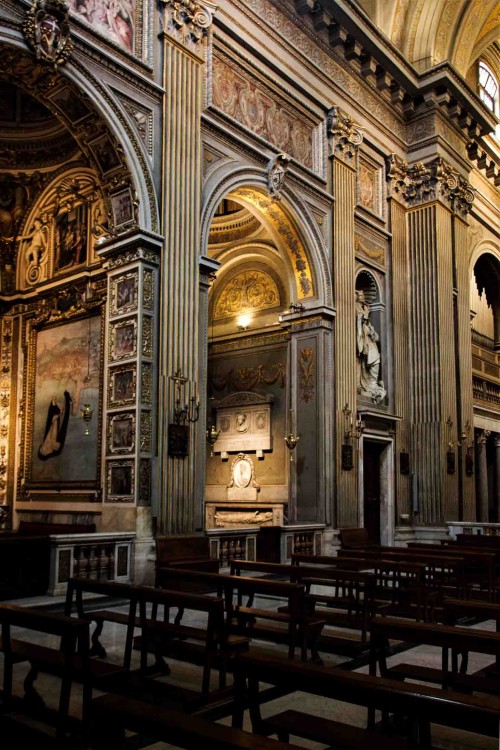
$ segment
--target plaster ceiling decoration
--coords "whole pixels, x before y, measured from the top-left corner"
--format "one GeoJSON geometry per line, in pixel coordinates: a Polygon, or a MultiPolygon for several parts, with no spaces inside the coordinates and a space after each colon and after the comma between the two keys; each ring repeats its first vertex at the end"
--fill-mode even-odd
{"type": "Polygon", "coordinates": [[[372,21],[421,73],[447,60],[464,76],[480,54],[489,46],[500,41],[500,9],[497,0],[353,0],[372,21]]]}

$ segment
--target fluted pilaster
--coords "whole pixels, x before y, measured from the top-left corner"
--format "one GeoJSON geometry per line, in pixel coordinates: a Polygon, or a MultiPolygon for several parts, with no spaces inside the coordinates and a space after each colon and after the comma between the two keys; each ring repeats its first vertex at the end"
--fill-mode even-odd
{"type": "Polygon", "coordinates": [[[473,473],[466,474],[466,455],[468,450],[473,454],[474,433],[473,424],[472,356],[471,345],[470,318],[470,287],[467,224],[462,218],[454,216],[454,228],[456,279],[457,292],[456,303],[457,333],[457,376],[458,380],[457,391],[460,395],[460,402],[457,406],[458,412],[458,433],[467,435],[465,443],[461,446],[460,476],[461,486],[461,502],[462,506],[459,510],[462,516],[461,520],[475,520],[476,516],[475,491],[475,482],[473,473]]]}
{"type": "MultiPolygon", "coordinates": [[[[343,410],[347,403],[355,419],[357,398],[356,367],[355,268],[354,243],[354,214],[356,199],[356,183],[357,149],[362,140],[361,132],[347,115],[335,106],[330,113],[329,132],[331,139],[331,156],[333,164],[334,222],[333,253],[334,282],[337,322],[335,329],[334,349],[336,368],[335,386],[336,418],[336,467],[342,467],[342,445],[344,441],[345,417],[343,410]]],[[[357,477],[357,459],[352,470],[339,468],[337,478],[337,526],[357,525],[359,512],[357,477]]],[[[352,448],[357,451],[356,439],[352,448]]]]}
{"type": "MultiPolygon", "coordinates": [[[[458,518],[460,509],[459,494],[463,486],[458,480],[461,464],[457,462],[458,442],[463,427],[462,408],[463,397],[470,389],[471,377],[466,384],[462,379],[458,328],[462,327],[462,338],[469,325],[463,326],[462,298],[458,307],[455,300],[455,256],[463,251],[458,216],[465,216],[472,204],[474,196],[469,184],[448,164],[439,158],[427,164],[419,163],[411,166],[394,157],[390,160],[388,176],[392,193],[397,194],[408,208],[409,288],[409,312],[408,321],[411,385],[411,455],[413,470],[417,478],[418,510],[417,523],[437,524],[458,518]],[[453,454],[452,461],[448,461],[448,453],[453,454]]],[[[461,279],[461,294],[468,294],[468,284],[461,279]]]]}
{"type": "MultiPolygon", "coordinates": [[[[163,219],[165,246],[162,270],[163,325],[160,344],[161,362],[160,445],[167,445],[169,426],[173,421],[175,393],[171,376],[179,369],[187,379],[180,397],[183,403],[206,392],[204,384],[200,382],[199,359],[199,231],[201,172],[201,122],[203,43],[215,6],[207,2],[185,2],[181,0],[165,1],[166,19],[164,41],[164,110],[163,219]]],[[[160,503],[158,521],[159,530],[164,533],[193,532],[200,521],[199,499],[202,467],[196,456],[204,446],[205,424],[201,420],[189,426],[189,453],[183,458],[160,455],[160,503]]]]}
{"type": "MultiPolygon", "coordinates": [[[[396,429],[396,456],[403,452],[410,454],[410,445],[409,416],[411,412],[411,396],[410,379],[408,371],[409,353],[410,348],[408,334],[409,322],[408,274],[409,262],[406,215],[405,208],[397,201],[393,199],[390,204],[390,221],[392,237],[393,310],[394,393],[395,413],[402,418],[396,429]]],[[[398,462],[396,468],[396,478],[397,524],[401,513],[411,513],[410,500],[410,475],[400,474],[398,462]]],[[[410,473],[413,468],[410,455],[410,473]]]]}

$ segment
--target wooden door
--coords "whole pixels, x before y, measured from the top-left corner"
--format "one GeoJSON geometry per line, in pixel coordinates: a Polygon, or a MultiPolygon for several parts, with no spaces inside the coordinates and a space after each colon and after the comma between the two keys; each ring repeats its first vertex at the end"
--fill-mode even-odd
{"type": "Polygon", "coordinates": [[[384,447],[382,444],[365,440],[363,446],[363,492],[364,526],[367,531],[369,543],[374,544],[380,544],[380,506],[381,502],[380,493],[380,458],[384,447]]]}

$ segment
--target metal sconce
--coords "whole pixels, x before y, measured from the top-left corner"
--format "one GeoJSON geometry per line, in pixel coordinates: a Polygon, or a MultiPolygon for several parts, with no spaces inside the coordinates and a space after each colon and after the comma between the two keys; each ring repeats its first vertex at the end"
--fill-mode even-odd
{"type": "Polygon", "coordinates": [[[284,438],[286,445],[290,452],[290,462],[293,462],[293,452],[296,447],[299,440],[300,440],[300,435],[294,434],[293,429],[294,413],[292,409],[290,409],[290,431],[284,438]]]}
{"type": "Polygon", "coordinates": [[[192,396],[188,402],[181,406],[181,396],[182,386],[184,386],[188,379],[184,376],[179,367],[175,374],[170,378],[174,381],[177,394],[174,409],[174,423],[178,425],[186,425],[186,423],[194,423],[198,421],[199,417],[200,401],[196,399],[196,396],[192,396]]]}
{"type": "Polygon", "coordinates": [[[168,454],[172,457],[186,457],[189,453],[189,423],[196,423],[199,418],[200,402],[194,395],[187,402],[182,405],[182,389],[188,379],[182,373],[179,366],[174,375],[169,377],[174,381],[176,392],[173,417],[174,422],[169,425],[168,440],[168,454]]]}
{"type": "Polygon", "coordinates": [[[91,404],[85,403],[81,410],[81,414],[83,419],[85,423],[85,428],[84,435],[88,436],[90,433],[89,428],[89,424],[92,419],[93,414],[93,410],[90,405],[91,404]]]}
{"type": "Polygon", "coordinates": [[[355,425],[353,422],[352,415],[352,411],[349,407],[347,401],[342,411],[343,411],[345,423],[344,436],[344,442],[341,448],[341,463],[342,469],[348,471],[354,469],[354,454],[353,447],[350,443],[351,439],[359,440],[364,430],[364,425],[361,419],[357,419],[355,425]]]}
{"type": "Polygon", "coordinates": [[[357,418],[355,426],[352,419],[352,412],[349,407],[347,402],[342,410],[344,415],[345,420],[345,424],[344,439],[347,441],[352,438],[359,440],[364,431],[364,425],[361,419],[357,418]]]}
{"type": "Polygon", "coordinates": [[[211,447],[210,457],[214,457],[213,447],[219,437],[220,431],[216,429],[216,426],[212,424],[206,431],[206,435],[207,441],[211,447]]]}

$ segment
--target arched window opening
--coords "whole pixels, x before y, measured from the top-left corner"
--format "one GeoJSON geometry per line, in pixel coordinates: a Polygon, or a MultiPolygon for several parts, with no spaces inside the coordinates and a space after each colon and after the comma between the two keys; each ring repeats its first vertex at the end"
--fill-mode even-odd
{"type": "Polygon", "coordinates": [[[495,114],[499,115],[499,86],[497,78],[492,71],[484,62],[480,62],[478,68],[478,79],[479,95],[485,106],[495,114]]]}

